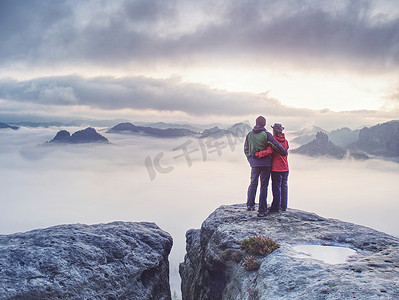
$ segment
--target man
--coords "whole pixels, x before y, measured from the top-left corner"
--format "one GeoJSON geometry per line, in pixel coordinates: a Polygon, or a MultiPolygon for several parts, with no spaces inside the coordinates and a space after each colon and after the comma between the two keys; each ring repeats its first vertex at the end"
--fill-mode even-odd
{"type": "Polygon", "coordinates": [[[259,198],[259,202],[258,217],[264,217],[267,212],[267,192],[269,180],[272,168],[272,159],[271,155],[260,158],[256,158],[255,153],[259,151],[266,150],[268,143],[279,153],[284,156],[286,156],[287,152],[274,138],[271,133],[267,132],[265,128],[266,120],[263,116],[259,116],[256,120],[256,124],[252,131],[247,134],[244,146],[244,152],[251,166],[251,179],[247,196],[247,210],[252,211],[255,209],[255,199],[259,176],[261,183],[259,198]]]}

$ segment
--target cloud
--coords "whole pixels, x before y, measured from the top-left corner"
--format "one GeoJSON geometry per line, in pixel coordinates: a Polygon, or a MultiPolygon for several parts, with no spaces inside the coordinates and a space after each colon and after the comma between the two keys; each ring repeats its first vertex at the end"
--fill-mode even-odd
{"type": "Polygon", "coordinates": [[[61,2],[39,1],[20,2],[16,1],[1,1],[1,27],[2,45],[0,49],[3,65],[15,63],[45,66],[49,63],[60,66],[82,64],[116,68],[128,65],[145,66],[169,63],[183,64],[202,61],[228,61],[270,64],[285,63],[307,65],[315,67],[330,67],[334,64],[357,69],[396,70],[399,63],[399,15],[396,10],[382,9],[377,2],[361,1],[344,1],[332,4],[322,1],[226,1],[218,2],[202,0],[200,4],[177,0],[171,1],[148,0],[103,2],[101,6],[98,1],[83,2],[70,0],[61,2]]]}
{"type": "Polygon", "coordinates": [[[41,55],[45,54],[43,47],[55,41],[51,34],[58,27],[70,17],[71,11],[67,4],[62,2],[52,3],[48,1],[36,1],[22,2],[9,0],[5,0],[0,3],[0,34],[2,41],[0,48],[0,55],[2,58],[2,65],[10,61],[17,61],[28,62],[33,61],[41,55]]]}
{"type": "Polygon", "coordinates": [[[396,87],[396,88],[393,89],[392,94],[391,93],[388,97],[388,101],[389,101],[395,104],[399,109],[399,83],[396,87]]]}
{"type": "Polygon", "coordinates": [[[78,105],[104,109],[134,109],[143,110],[150,109],[158,111],[178,111],[193,115],[215,115],[236,116],[257,113],[261,111],[286,115],[298,111],[297,109],[288,109],[276,100],[269,98],[266,94],[234,93],[213,89],[201,84],[186,83],[177,78],[157,79],[142,77],[126,77],[122,78],[104,77],[85,78],[75,75],[67,76],[39,78],[25,81],[7,80],[0,80],[0,98],[18,102],[55,105],[78,105]]]}
{"type": "Polygon", "coordinates": [[[275,122],[284,123],[286,128],[299,129],[305,126],[316,125],[328,130],[344,127],[356,128],[388,121],[397,118],[397,110],[378,111],[364,110],[335,112],[327,109],[315,110],[289,107],[270,97],[266,93],[260,94],[229,91],[214,89],[202,84],[187,83],[176,77],[164,79],[157,79],[145,77],[97,77],[87,78],[76,75],[64,76],[45,77],[22,81],[11,79],[0,79],[0,107],[2,112],[0,118],[14,121],[43,119],[48,121],[61,120],[68,122],[77,118],[84,119],[129,119],[135,122],[140,120],[153,122],[158,120],[174,122],[178,120],[202,123],[206,122],[229,123],[233,124],[245,120],[251,122],[259,115],[264,115],[270,124],[275,122]]]}

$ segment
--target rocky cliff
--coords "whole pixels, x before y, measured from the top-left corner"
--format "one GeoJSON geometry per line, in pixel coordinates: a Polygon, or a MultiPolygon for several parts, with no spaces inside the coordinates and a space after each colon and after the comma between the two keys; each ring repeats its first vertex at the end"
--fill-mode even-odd
{"type": "Polygon", "coordinates": [[[92,225],[64,225],[22,233],[0,236],[0,299],[153,299],[171,299],[169,283],[169,269],[168,258],[172,245],[172,237],[152,223],[143,223],[113,222],[115,223],[92,225]]]}
{"type": "Polygon", "coordinates": [[[285,212],[271,214],[263,218],[256,217],[256,212],[247,212],[244,205],[221,206],[205,220],[200,230],[191,230],[187,232],[187,253],[180,267],[183,300],[194,299],[326,299],[399,299],[399,239],[369,228],[333,219],[327,219],[311,213],[290,209],[285,212]],[[269,237],[279,243],[280,247],[266,257],[255,257],[260,263],[260,268],[255,271],[246,271],[243,267],[243,258],[247,255],[240,245],[243,240],[253,235],[261,235],[269,237]],[[307,256],[303,256],[295,249],[295,245],[321,245],[345,247],[357,251],[344,263],[332,264],[307,256]]]}

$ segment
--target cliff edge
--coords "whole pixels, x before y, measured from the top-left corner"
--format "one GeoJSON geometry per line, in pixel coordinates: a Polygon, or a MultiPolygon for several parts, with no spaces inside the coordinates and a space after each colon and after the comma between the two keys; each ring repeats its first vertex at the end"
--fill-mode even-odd
{"type": "Polygon", "coordinates": [[[233,205],[229,206],[221,206],[204,221],[200,230],[189,230],[186,234],[186,256],[179,269],[182,280],[182,300],[193,299],[326,299],[399,299],[399,239],[366,227],[333,219],[324,218],[312,213],[292,209],[279,213],[271,214],[263,218],[258,218],[255,212],[247,212],[244,205],[233,205]],[[281,246],[265,257],[255,257],[260,263],[259,269],[254,271],[244,270],[243,263],[246,253],[240,246],[243,240],[256,235],[270,237],[281,246]],[[339,263],[329,263],[300,252],[296,247],[302,245],[318,245],[339,247],[343,249],[352,249],[353,253],[346,261],[339,263]]]}
{"type": "Polygon", "coordinates": [[[68,225],[63,225],[21,233],[0,236],[0,299],[151,299],[171,299],[169,283],[169,267],[168,258],[172,245],[172,237],[153,223],[114,222],[109,224],[85,225],[80,224],[68,225]]]}

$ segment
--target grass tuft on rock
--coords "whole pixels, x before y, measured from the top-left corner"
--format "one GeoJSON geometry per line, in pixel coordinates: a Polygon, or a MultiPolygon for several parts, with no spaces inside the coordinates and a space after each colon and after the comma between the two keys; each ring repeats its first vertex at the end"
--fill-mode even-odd
{"type": "Polygon", "coordinates": [[[250,271],[258,270],[260,267],[260,262],[254,258],[254,256],[250,255],[252,256],[246,256],[244,259],[244,261],[243,266],[245,270],[250,271]]]}
{"type": "Polygon", "coordinates": [[[255,255],[265,256],[269,254],[280,247],[280,245],[276,242],[270,238],[260,235],[256,235],[254,236],[253,236],[243,240],[241,244],[241,249],[244,250],[250,254],[255,255]]]}

